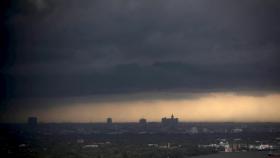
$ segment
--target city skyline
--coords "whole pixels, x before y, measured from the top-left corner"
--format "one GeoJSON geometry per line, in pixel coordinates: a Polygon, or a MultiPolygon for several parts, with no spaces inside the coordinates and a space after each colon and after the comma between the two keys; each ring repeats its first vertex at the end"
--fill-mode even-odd
{"type": "Polygon", "coordinates": [[[0,151],[4,158],[128,158],[202,158],[206,157],[239,158],[273,158],[280,157],[280,0],[0,0],[1,23],[0,33],[0,151]]]}
{"type": "MultiPolygon", "coordinates": [[[[269,95],[241,96],[237,94],[229,93],[214,93],[210,95],[204,95],[203,97],[193,96],[192,99],[185,99],[181,95],[182,99],[156,100],[155,99],[142,101],[137,100],[124,102],[116,98],[112,98],[111,102],[100,101],[93,105],[94,101],[83,98],[82,101],[77,101],[74,103],[70,104],[71,100],[64,101],[67,106],[63,106],[59,109],[55,104],[51,106],[46,106],[47,108],[40,110],[40,106],[31,105],[33,112],[30,112],[28,107],[25,113],[18,107],[18,113],[13,108],[14,115],[9,115],[12,111],[8,111],[6,115],[1,116],[7,120],[18,120],[14,122],[24,122],[28,116],[37,116],[42,122],[103,122],[105,118],[110,117],[119,122],[131,122],[138,121],[139,118],[145,118],[151,121],[159,121],[164,116],[168,116],[172,113],[180,118],[181,121],[200,122],[279,122],[279,109],[279,105],[274,103],[280,102],[279,94],[269,95]],[[274,107],[272,108],[267,108],[267,106],[274,107]]],[[[62,104],[60,101],[58,104],[62,104]]]]}
{"type": "Polygon", "coordinates": [[[30,0],[26,1],[3,1],[4,23],[3,28],[5,43],[1,49],[0,82],[0,122],[23,122],[27,116],[37,116],[46,122],[81,122],[100,121],[109,116],[119,121],[132,121],[142,117],[152,120],[157,120],[172,112],[185,121],[214,121],[223,122],[227,121],[248,122],[280,122],[280,53],[280,24],[279,20],[280,10],[280,0],[255,0],[241,1],[231,0],[227,1],[181,0],[142,1],[134,0],[107,1],[89,0],[78,1],[74,0],[30,0]]]}

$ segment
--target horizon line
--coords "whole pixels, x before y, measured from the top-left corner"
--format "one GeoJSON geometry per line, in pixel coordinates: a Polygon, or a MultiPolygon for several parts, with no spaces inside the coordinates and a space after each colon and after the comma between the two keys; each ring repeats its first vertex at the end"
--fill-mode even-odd
{"type": "MultiPolygon", "coordinates": [[[[280,123],[280,121],[243,121],[245,122],[241,121],[180,121],[177,123],[246,123],[250,124],[255,123],[280,123]]],[[[105,121],[99,122],[100,121],[92,122],[73,122],[69,121],[63,122],[48,122],[40,121],[36,123],[39,124],[109,124],[105,121]]],[[[139,124],[139,121],[117,121],[115,122],[110,123],[113,124],[124,124],[135,123],[139,124]]],[[[0,122],[0,124],[28,124],[27,120],[26,122],[0,122]]],[[[163,123],[160,121],[148,121],[145,123],[163,123]]]]}

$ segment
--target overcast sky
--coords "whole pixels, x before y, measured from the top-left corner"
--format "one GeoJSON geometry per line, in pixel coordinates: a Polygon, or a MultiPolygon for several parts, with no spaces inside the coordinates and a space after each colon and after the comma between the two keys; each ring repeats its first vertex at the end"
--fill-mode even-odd
{"type": "Polygon", "coordinates": [[[81,1],[73,0],[27,0],[23,1],[11,0],[4,5],[4,24],[2,28],[5,34],[5,46],[3,50],[1,69],[1,87],[2,112],[9,107],[10,102],[31,99],[58,100],[62,98],[101,98],[108,101],[115,95],[121,96],[118,100],[130,100],[129,94],[140,94],[132,100],[163,99],[193,98],[198,93],[203,96],[207,93],[237,93],[255,96],[256,94],[267,95],[279,93],[280,83],[280,52],[280,0],[172,0],[116,0],[85,0],[81,1]],[[169,93],[168,97],[160,93],[169,93]],[[188,94],[183,97],[179,93],[188,94]]]}

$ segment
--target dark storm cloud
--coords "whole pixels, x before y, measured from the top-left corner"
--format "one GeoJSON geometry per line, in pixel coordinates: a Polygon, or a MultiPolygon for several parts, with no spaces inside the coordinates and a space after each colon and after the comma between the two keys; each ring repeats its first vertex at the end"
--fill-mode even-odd
{"type": "Polygon", "coordinates": [[[280,26],[280,2],[276,0],[235,0],[225,1],[221,0],[207,1],[198,0],[154,1],[124,0],[116,1],[34,0],[26,1],[11,1],[5,15],[5,27],[9,37],[7,62],[2,69],[2,73],[5,77],[6,97],[55,97],[80,96],[96,94],[112,94],[136,92],[165,91],[186,91],[190,92],[203,91],[236,91],[245,90],[260,91],[264,90],[273,91],[279,91],[280,79],[278,72],[280,66],[279,62],[280,26]]]}

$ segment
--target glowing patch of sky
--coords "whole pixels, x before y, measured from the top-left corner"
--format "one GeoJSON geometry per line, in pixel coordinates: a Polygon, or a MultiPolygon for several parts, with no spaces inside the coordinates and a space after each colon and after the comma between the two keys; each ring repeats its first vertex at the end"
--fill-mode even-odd
{"type": "Polygon", "coordinates": [[[82,103],[76,102],[71,105],[67,105],[61,106],[57,105],[45,108],[36,107],[28,109],[23,109],[14,111],[15,115],[11,116],[5,116],[7,120],[20,121],[24,121],[29,116],[38,116],[39,120],[43,122],[104,122],[107,117],[112,117],[114,122],[132,122],[137,121],[141,118],[145,117],[149,121],[160,121],[161,118],[165,116],[169,117],[172,113],[182,121],[228,121],[255,122],[253,121],[262,122],[280,122],[280,94],[274,94],[263,96],[238,95],[231,93],[211,93],[208,95],[203,95],[202,97],[193,99],[181,99],[167,100],[163,99],[147,100],[138,100],[111,102],[90,102],[82,103]]]}

